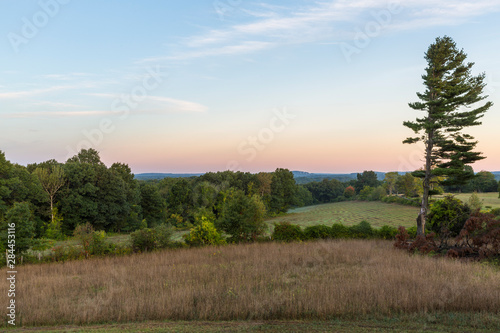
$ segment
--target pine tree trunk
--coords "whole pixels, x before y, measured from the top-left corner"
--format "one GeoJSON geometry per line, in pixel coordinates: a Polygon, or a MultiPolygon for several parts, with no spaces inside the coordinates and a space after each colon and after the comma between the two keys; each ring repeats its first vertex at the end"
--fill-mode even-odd
{"type": "Polygon", "coordinates": [[[427,139],[426,146],[426,155],[425,176],[423,180],[423,192],[420,212],[417,218],[417,235],[425,235],[425,226],[427,217],[429,202],[429,195],[431,175],[431,171],[432,155],[434,135],[434,131],[430,131],[427,139]]]}

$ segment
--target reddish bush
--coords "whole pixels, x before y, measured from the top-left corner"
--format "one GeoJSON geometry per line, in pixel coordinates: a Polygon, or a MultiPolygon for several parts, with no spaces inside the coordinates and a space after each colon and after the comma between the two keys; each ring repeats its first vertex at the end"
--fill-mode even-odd
{"type": "Polygon", "coordinates": [[[468,258],[473,260],[480,259],[500,257],[500,220],[496,218],[493,214],[488,214],[476,212],[466,221],[464,226],[455,240],[453,245],[450,245],[446,242],[442,242],[438,245],[435,240],[435,234],[431,233],[424,236],[419,235],[412,241],[404,227],[399,227],[394,245],[396,248],[405,249],[411,252],[417,251],[424,254],[434,252],[452,258],[468,258]]]}
{"type": "Polygon", "coordinates": [[[477,255],[481,258],[489,258],[497,256],[500,256],[500,220],[495,218],[494,214],[476,213],[467,220],[457,239],[463,246],[469,249],[469,252],[477,255]]]}

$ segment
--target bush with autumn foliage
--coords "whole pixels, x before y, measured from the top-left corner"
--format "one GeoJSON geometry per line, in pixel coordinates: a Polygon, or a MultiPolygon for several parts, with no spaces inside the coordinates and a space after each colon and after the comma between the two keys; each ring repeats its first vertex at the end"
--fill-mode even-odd
{"type": "Polygon", "coordinates": [[[458,258],[467,258],[473,260],[491,259],[496,260],[500,259],[500,219],[494,215],[489,213],[481,213],[476,211],[467,219],[463,227],[457,236],[452,241],[448,241],[448,237],[444,242],[442,237],[437,237],[434,232],[428,234],[424,236],[419,234],[413,241],[404,227],[400,227],[394,245],[396,248],[405,249],[411,252],[418,252],[424,254],[433,253],[449,257],[458,258]]]}

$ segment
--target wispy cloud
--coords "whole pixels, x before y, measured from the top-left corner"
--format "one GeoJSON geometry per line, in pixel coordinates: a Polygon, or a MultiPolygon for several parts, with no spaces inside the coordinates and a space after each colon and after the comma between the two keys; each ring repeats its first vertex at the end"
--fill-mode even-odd
{"type": "Polygon", "coordinates": [[[80,105],[75,104],[58,102],[46,101],[39,101],[37,102],[31,103],[31,106],[41,107],[50,108],[82,108],[82,106],[80,105]]]}
{"type": "Polygon", "coordinates": [[[65,117],[99,116],[111,114],[111,111],[93,110],[88,111],[41,111],[25,112],[7,113],[0,116],[3,118],[35,118],[37,117],[42,118],[65,117]]]}
{"type": "Polygon", "coordinates": [[[72,80],[85,78],[95,76],[94,74],[88,73],[70,73],[68,74],[50,74],[42,75],[41,78],[46,79],[58,80],[63,81],[68,81],[72,80]]]}
{"type": "Polygon", "coordinates": [[[53,87],[38,89],[20,91],[4,92],[0,92],[0,99],[13,99],[26,97],[48,93],[58,91],[70,89],[75,88],[72,86],[53,86],[53,87]]]}
{"type": "Polygon", "coordinates": [[[459,0],[444,1],[436,0],[409,0],[398,2],[383,0],[338,0],[336,1],[314,1],[311,5],[300,8],[291,8],[260,3],[256,4],[251,8],[242,8],[251,21],[246,23],[230,25],[224,29],[211,29],[202,34],[185,37],[178,46],[178,51],[167,55],[148,57],[138,62],[146,62],[189,59],[213,56],[236,55],[260,51],[281,45],[309,43],[338,43],[352,38],[354,28],[361,26],[374,11],[385,10],[396,5],[403,9],[394,16],[388,31],[426,28],[438,25],[443,26],[457,24],[469,19],[500,10],[500,0],[463,1],[459,0]]]}

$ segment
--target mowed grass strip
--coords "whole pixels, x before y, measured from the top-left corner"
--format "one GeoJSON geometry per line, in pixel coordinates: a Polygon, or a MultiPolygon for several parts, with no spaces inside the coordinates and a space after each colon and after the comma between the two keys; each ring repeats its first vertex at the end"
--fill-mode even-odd
{"type": "Polygon", "coordinates": [[[464,333],[477,332],[493,332],[497,333],[500,327],[500,317],[489,314],[447,313],[449,314],[395,315],[388,317],[361,318],[344,320],[340,319],[319,321],[312,320],[268,321],[151,321],[131,323],[96,325],[85,325],[81,326],[73,325],[49,326],[13,329],[8,332],[86,332],[98,333],[151,332],[199,333],[242,332],[266,332],[270,333],[293,332],[340,332],[347,333],[384,332],[442,332],[464,333]]]}
{"type": "MultiPolygon", "coordinates": [[[[281,320],[351,318],[368,315],[416,314],[462,312],[500,314],[500,271],[485,265],[419,256],[410,256],[407,252],[394,249],[391,241],[332,240],[328,241],[285,244],[267,243],[174,250],[123,257],[112,257],[73,262],[18,266],[16,291],[17,321],[26,326],[133,322],[151,320],[281,320]]],[[[8,290],[8,280],[1,279],[0,290],[8,290]]],[[[2,293],[1,302],[8,304],[7,293],[2,293]]],[[[7,275],[3,268],[0,274],[7,275]]]]}
{"type": "Polygon", "coordinates": [[[384,225],[388,225],[396,227],[401,226],[410,227],[415,225],[419,210],[418,207],[407,206],[396,204],[391,204],[379,202],[352,201],[347,202],[331,203],[305,207],[298,208],[290,211],[287,215],[274,218],[267,220],[269,224],[286,221],[306,227],[313,225],[323,224],[329,226],[335,223],[341,223],[350,226],[358,223],[364,220],[368,222],[374,227],[380,227],[384,225]]]}

